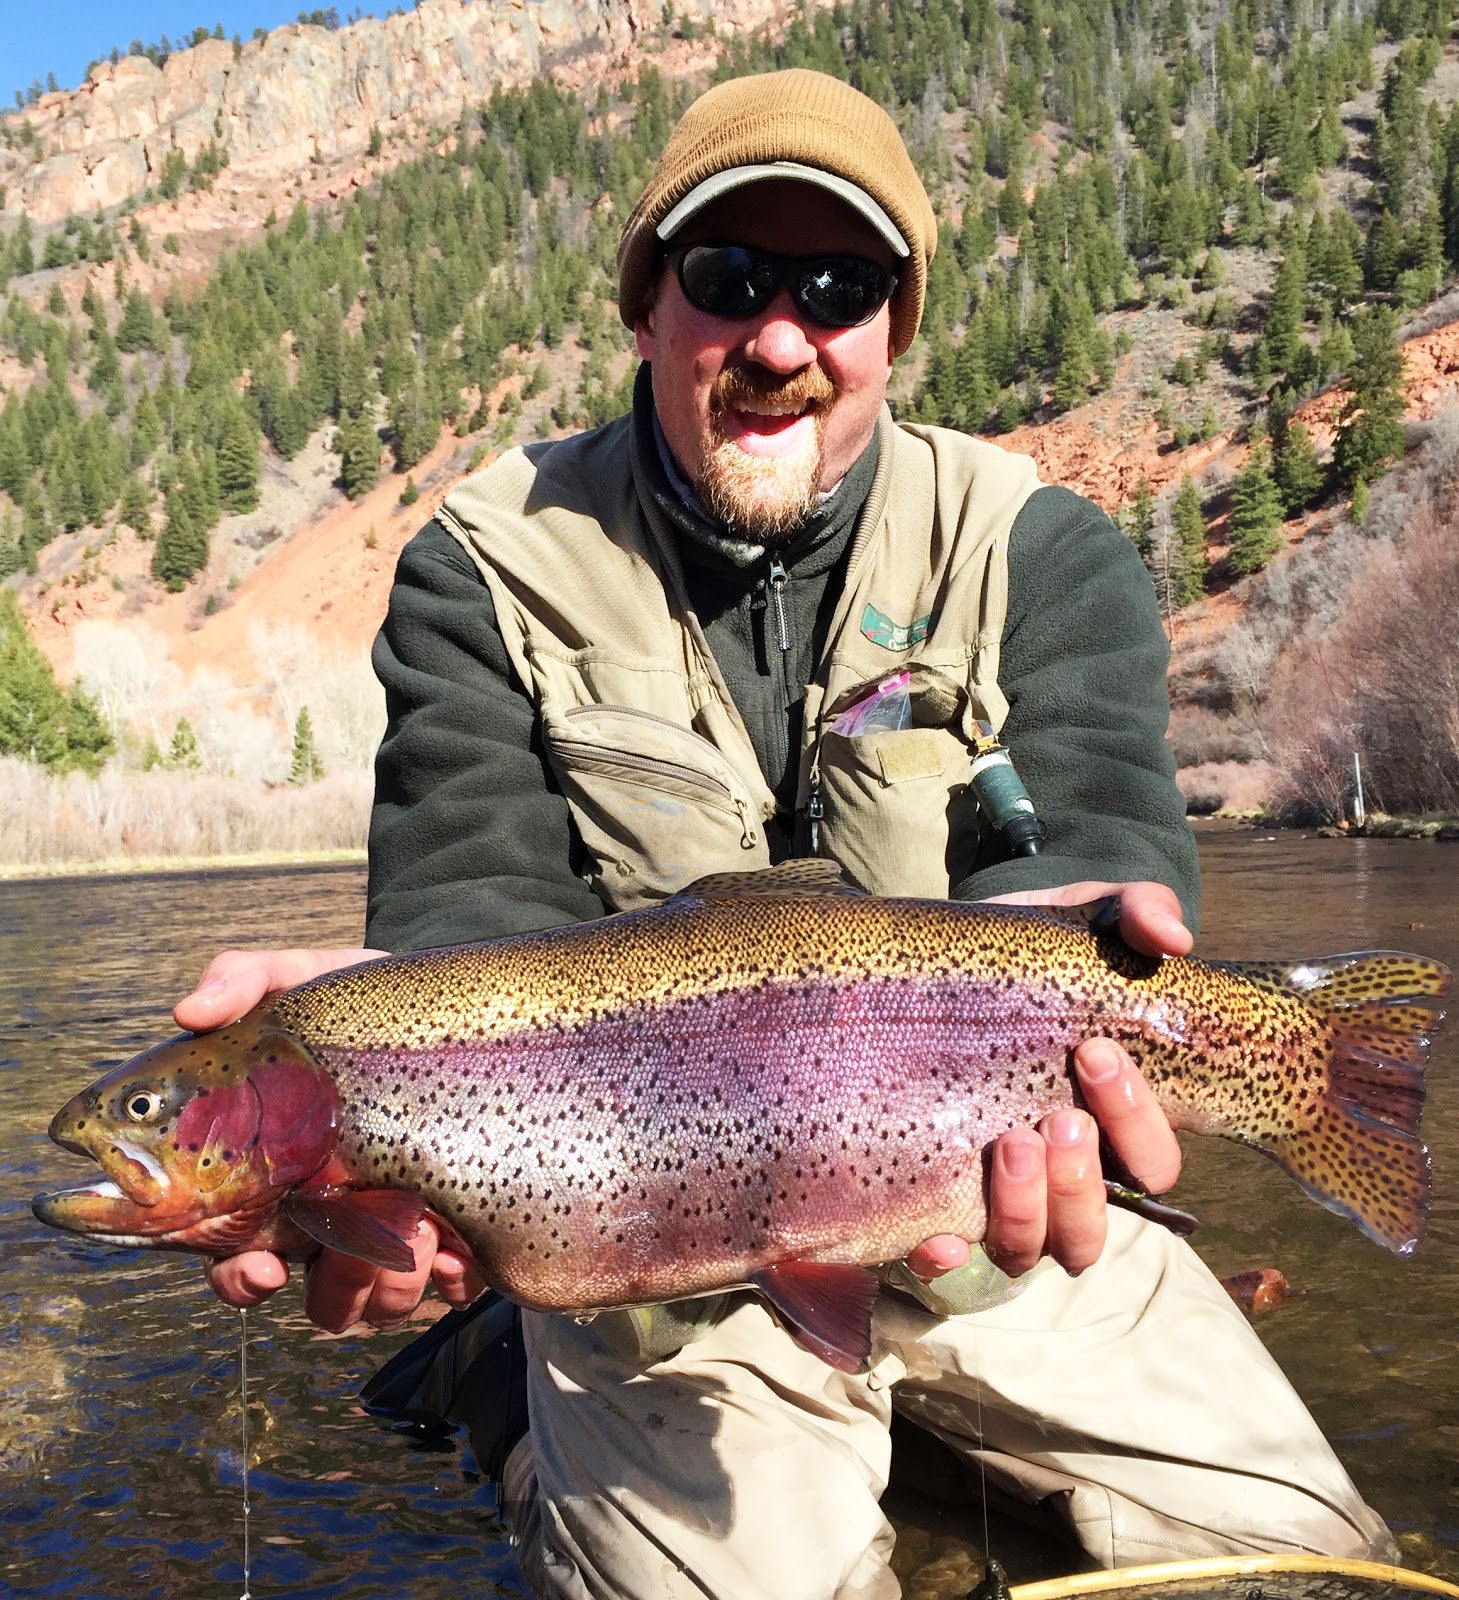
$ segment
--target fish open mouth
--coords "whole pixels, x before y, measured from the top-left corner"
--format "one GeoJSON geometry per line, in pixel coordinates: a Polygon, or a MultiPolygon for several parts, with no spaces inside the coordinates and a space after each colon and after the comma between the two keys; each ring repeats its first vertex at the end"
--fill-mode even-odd
{"type": "Polygon", "coordinates": [[[126,1193],[119,1184],[109,1178],[100,1178],[90,1184],[37,1195],[31,1200],[32,1209],[37,1218],[50,1226],[76,1233],[138,1238],[159,1229],[147,1225],[151,1217],[151,1209],[126,1193]]]}

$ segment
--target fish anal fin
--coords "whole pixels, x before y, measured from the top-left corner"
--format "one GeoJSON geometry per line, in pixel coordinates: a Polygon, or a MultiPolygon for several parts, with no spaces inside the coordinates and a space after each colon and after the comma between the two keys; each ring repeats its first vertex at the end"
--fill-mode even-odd
{"type": "Polygon", "coordinates": [[[753,871],[710,874],[693,881],[671,897],[671,902],[689,900],[701,902],[746,899],[774,899],[864,896],[866,892],[849,879],[837,863],[829,859],[801,858],[753,871]]]}
{"type": "Polygon", "coordinates": [[[776,1263],[752,1275],[751,1280],[785,1320],[797,1341],[832,1367],[851,1374],[861,1371],[869,1358],[872,1345],[871,1322],[880,1282],[869,1268],[854,1265],[790,1260],[776,1263]]]}
{"type": "Polygon", "coordinates": [[[326,1247],[392,1271],[407,1272],[415,1268],[414,1253],[410,1245],[427,1207],[421,1196],[407,1191],[386,1189],[366,1190],[331,1187],[318,1189],[293,1189],[284,1202],[283,1211],[303,1232],[326,1247]]]}

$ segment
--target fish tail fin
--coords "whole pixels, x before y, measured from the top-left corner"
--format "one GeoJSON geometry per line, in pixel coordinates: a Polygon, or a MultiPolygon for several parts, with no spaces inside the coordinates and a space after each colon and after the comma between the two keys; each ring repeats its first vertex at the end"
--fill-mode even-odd
{"type": "Polygon", "coordinates": [[[1434,1030],[1444,1016],[1441,1002],[1451,983],[1450,969],[1426,958],[1394,952],[1365,952],[1284,965],[1236,964],[1244,976],[1260,985],[1298,993],[1324,1021],[1329,1045],[1322,1115],[1307,1129],[1262,1140],[1262,1146],[1319,1204],[1354,1221],[1369,1237],[1399,1255],[1408,1256],[1421,1240],[1427,1219],[1431,1189],[1430,1159],[1418,1131],[1424,1096],[1423,1074],[1434,1030]]]}

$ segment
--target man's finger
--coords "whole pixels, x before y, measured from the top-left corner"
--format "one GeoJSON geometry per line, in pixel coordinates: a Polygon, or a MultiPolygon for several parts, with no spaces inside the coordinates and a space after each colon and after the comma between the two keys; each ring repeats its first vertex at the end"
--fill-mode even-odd
{"type": "Polygon", "coordinates": [[[1045,1144],[1041,1135],[1033,1129],[1017,1128],[1002,1135],[994,1146],[988,1188],[988,1222],[984,1243],[987,1254],[1004,1272],[1016,1277],[1029,1270],[1043,1253],[1047,1229],[1047,1204],[1045,1144]]]}
{"type": "Polygon", "coordinates": [[[1147,1081],[1124,1050],[1111,1039],[1091,1039],[1076,1047],[1074,1062],[1083,1098],[1123,1168],[1151,1194],[1161,1194],[1174,1185],[1181,1168],[1181,1148],[1147,1081]]]}
{"type": "Polygon", "coordinates": [[[211,1260],[204,1265],[205,1277],[215,1293],[226,1303],[235,1307],[248,1308],[258,1305],[268,1298],[288,1281],[289,1269],[286,1261],[271,1252],[251,1251],[221,1260],[211,1260]]]}
{"type": "Polygon", "coordinates": [[[943,1234],[930,1237],[907,1255],[906,1264],[914,1275],[925,1282],[966,1265],[970,1255],[970,1247],[966,1240],[954,1234],[943,1234]]]}
{"type": "Polygon", "coordinates": [[[444,1248],[437,1253],[431,1267],[431,1279],[437,1291],[448,1304],[459,1307],[469,1304],[483,1292],[488,1285],[474,1261],[444,1248]]]}
{"type": "Polygon", "coordinates": [[[1078,1273],[1098,1259],[1106,1237],[1106,1200],[1099,1158],[1098,1130],[1092,1118],[1076,1109],[1052,1112],[1040,1126],[1044,1138],[1047,1181],[1047,1251],[1070,1273],[1078,1273]]]}
{"type": "Polygon", "coordinates": [[[1193,936],[1184,923],[1178,898],[1166,885],[1146,882],[1126,885],[1120,890],[1120,937],[1132,948],[1151,956],[1179,956],[1188,953],[1193,944],[1193,936]]]}

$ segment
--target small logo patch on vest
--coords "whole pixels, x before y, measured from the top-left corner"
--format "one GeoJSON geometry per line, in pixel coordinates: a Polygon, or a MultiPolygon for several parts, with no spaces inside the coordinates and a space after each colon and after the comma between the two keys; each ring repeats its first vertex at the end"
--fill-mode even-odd
{"type": "Polygon", "coordinates": [[[932,619],[931,614],[925,615],[906,625],[900,624],[868,602],[861,618],[860,631],[869,641],[890,651],[904,651],[926,639],[932,619]]]}

